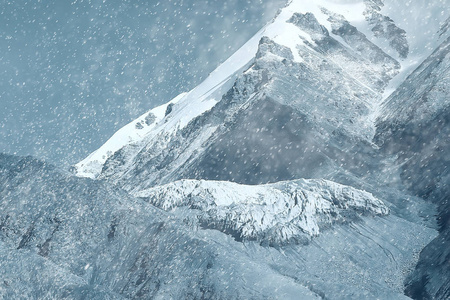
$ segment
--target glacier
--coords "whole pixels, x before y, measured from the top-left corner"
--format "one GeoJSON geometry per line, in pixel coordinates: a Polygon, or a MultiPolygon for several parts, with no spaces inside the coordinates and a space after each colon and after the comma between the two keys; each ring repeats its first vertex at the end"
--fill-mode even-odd
{"type": "Polygon", "coordinates": [[[381,200],[377,199],[368,193],[327,181],[302,180],[285,182],[270,185],[248,186],[227,182],[201,181],[183,180],[165,185],[138,192],[136,196],[144,199],[152,204],[165,210],[172,210],[179,207],[187,207],[192,210],[196,210],[200,213],[193,218],[187,218],[189,223],[191,219],[198,220],[199,224],[231,234],[238,240],[256,240],[263,244],[275,246],[291,243],[309,242],[312,237],[319,235],[322,228],[326,228],[336,223],[346,223],[359,218],[359,215],[386,215],[390,212],[381,200]]]}

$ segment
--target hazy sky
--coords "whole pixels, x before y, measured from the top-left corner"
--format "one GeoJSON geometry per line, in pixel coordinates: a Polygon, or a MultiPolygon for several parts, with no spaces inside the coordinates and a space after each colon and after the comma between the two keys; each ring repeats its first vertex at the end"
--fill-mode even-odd
{"type": "Polygon", "coordinates": [[[33,155],[66,167],[83,158],[102,144],[118,129],[150,108],[166,102],[181,92],[190,90],[272,18],[287,0],[206,0],[152,1],[144,0],[112,1],[104,0],[76,1],[46,0],[14,1],[0,0],[0,152],[24,155],[33,155]]]}

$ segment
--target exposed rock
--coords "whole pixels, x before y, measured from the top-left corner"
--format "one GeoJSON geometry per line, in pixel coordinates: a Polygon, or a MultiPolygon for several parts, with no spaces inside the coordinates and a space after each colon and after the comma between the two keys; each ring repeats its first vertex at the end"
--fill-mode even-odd
{"type": "Polygon", "coordinates": [[[381,14],[381,9],[384,5],[383,0],[365,0],[366,9],[364,13],[366,19],[372,26],[372,31],[376,37],[381,37],[387,40],[392,48],[396,50],[401,58],[406,58],[409,53],[409,46],[405,30],[399,28],[393,20],[387,16],[381,14]]]}

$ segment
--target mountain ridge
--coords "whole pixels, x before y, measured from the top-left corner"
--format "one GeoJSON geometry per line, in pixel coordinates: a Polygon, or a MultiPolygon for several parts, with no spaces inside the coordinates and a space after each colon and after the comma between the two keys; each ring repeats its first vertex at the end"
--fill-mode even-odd
{"type": "MultiPolygon", "coordinates": [[[[191,92],[178,98],[179,104],[174,106],[173,116],[160,125],[153,136],[159,132],[161,136],[168,135],[164,139],[170,139],[177,131],[186,127],[187,123],[210,109],[219,102],[222,95],[233,86],[233,82],[242,70],[246,70],[254,59],[258,60],[258,50],[262,36],[272,36],[273,42],[286,46],[295,57],[297,51],[296,46],[301,44],[303,49],[318,53],[309,47],[314,46],[318,51],[329,51],[330,44],[337,45],[341,47],[328,54],[331,64],[336,63],[336,53],[342,62],[337,67],[346,69],[352,60],[343,58],[351,47],[344,39],[346,34],[350,36],[356,32],[359,39],[367,39],[364,43],[378,47],[372,42],[381,40],[382,36],[362,34],[373,31],[369,28],[373,22],[373,17],[366,19],[367,12],[363,13],[372,7],[371,1],[359,1],[356,11],[360,10],[361,14],[355,13],[349,13],[347,4],[338,4],[320,0],[315,4],[308,4],[292,1],[283,9],[279,13],[277,17],[257,34],[233,56],[212,73],[207,80],[191,92]],[[294,26],[292,17],[300,12],[313,16],[314,20],[310,20],[310,26],[319,26],[320,22],[327,26],[321,25],[325,31],[320,35],[308,33],[309,28],[294,26]],[[358,29],[349,23],[346,19],[353,19],[366,25],[358,27],[363,31],[358,33],[358,29]],[[336,14],[322,7],[326,4],[334,8],[340,13],[346,14],[346,18],[342,15],[336,14]],[[227,82],[217,92],[218,83],[220,87],[223,82],[227,82]],[[299,38],[295,38],[295,34],[299,34],[299,38]],[[343,26],[350,29],[342,30],[343,26]],[[294,42],[288,41],[294,37],[294,42]],[[308,11],[315,11],[314,15],[308,11]],[[172,125],[168,128],[167,122],[172,125]],[[191,110],[195,108],[195,113],[191,110]],[[320,18],[316,19],[317,14],[320,18]]],[[[99,176],[103,164],[118,148],[111,149],[106,144],[93,154],[75,166],[74,171],[81,176],[95,177],[99,176]]],[[[369,118],[368,126],[372,127],[373,136],[375,129],[375,120],[380,111],[378,107],[383,95],[372,96],[368,104],[371,114],[362,118],[369,118]]],[[[398,59],[402,65],[402,73],[406,73],[411,62],[398,59]]],[[[345,73],[354,75],[359,73],[359,67],[352,67],[345,73]]],[[[387,6],[381,3],[379,9],[383,14],[387,6]]],[[[397,61],[388,79],[394,77],[397,61]]],[[[419,41],[426,40],[423,34],[417,34],[419,41]]],[[[293,62],[300,61],[304,59],[289,57],[293,62]]],[[[123,130],[125,135],[135,135],[135,133],[123,130]]],[[[372,66],[365,58],[363,65],[372,66]]],[[[132,123],[138,124],[139,119],[127,125],[132,128],[132,123]]],[[[369,68],[364,71],[368,74],[374,71],[369,68]]],[[[367,82],[374,80],[364,75],[367,82]]],[[[310,53],[303,51],[304,56],[308,57],[310,53]]],[[[143,147],[137,145],[143,142],[136,142],[137,149],[143,147]]],[[[416,42],[411,42],[414,51],[416,42]]],[[[114,142],[114,137],[107,143],[114,142]]],[[[359,84],[361,79],[353,82],[359,84]]],[[[351,58],[355,58],[354,54],[350,54],[351,58]]],[[[382,74],[377,70],[374,74],[382,74]]],[[[392,90],[392,85],[387,88],[392,90]]],[[[385,79],[383,85],[387,84],[385,79]]],[[[354,37],[352,41],[354,45],[354,37]]]]}

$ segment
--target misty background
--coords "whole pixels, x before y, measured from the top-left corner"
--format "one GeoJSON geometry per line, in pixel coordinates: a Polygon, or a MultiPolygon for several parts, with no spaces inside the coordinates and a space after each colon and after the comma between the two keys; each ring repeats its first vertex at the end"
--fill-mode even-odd
{"type": "Polygon", "coordinates": [[[168,101],[180,93],[191,90],[272,18],[287,0],[208,0],[148,1],[142,0],[112,1],[102,0],[44,1],[0,1],[0,152],[21,155],[32,155],[66,168],[82,159],[100,146],[118,129],[146,111],[168,101]]]}

